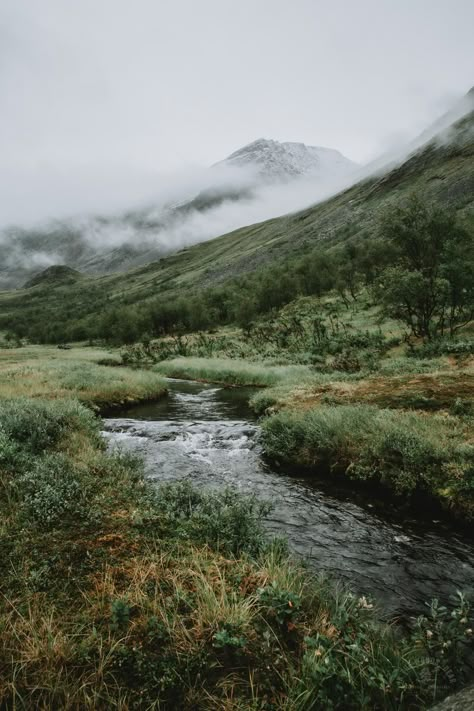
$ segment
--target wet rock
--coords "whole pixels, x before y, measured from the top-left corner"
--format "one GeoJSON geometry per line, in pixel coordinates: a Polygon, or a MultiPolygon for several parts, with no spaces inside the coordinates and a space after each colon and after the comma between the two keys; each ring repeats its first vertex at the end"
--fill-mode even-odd
{"type": "Polygon", "coordinates": [[[442,702],[431,709],[431,711],[472,711],[474,708],[474,685],[455,694],[449,696],[442,702]]]}

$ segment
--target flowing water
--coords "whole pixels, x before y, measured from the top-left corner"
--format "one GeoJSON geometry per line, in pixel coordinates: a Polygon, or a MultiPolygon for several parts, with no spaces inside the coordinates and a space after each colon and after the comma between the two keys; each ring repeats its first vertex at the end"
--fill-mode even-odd
{"type": "Polygon", "coordinates": [[[425,601],[437,596],[446,603],[457,590],[474,591],[474,540],[453,530],[445,523],[399,516],[359,498],[352,492],[337,489],[334,484],[296,476],[264,463],[259,442],[259,427],[247,405],[249,390],[224,388],[187,381],[169,380],[169,397],[152,404],[136,406],[122,412],[121,416],[105,420],[106,433],[113,446],[119,445],[140,453],[144,457],[147,474],[157,482],[187,478],[200,486],[219,487],[231,485],[243,492],[252,492],[274,504],[268,523],[270,532],[287,535],[291,549],[302,555],[315,570],[323,570],[348,582],[355,591],[372,595],[386,614],[406,616],[423,612],[425,601]]]}

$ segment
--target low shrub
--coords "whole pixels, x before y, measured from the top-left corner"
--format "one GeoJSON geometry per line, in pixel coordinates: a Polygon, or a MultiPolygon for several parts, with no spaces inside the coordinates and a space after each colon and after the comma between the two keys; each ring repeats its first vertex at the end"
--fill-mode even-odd
{"type": "Polygon", "coordinates": [[[250,398],[249,404],[252,410],[258,415],[263,415],[278,403],[278,395],[275,388],[268,390],[263,390],[256,393],[250,398]]]}
{"type": "Polygon", "coordinates": [[[474,355],[474,338],[439,338],[427,342],[417,348],[411,348],[407,350],[407,356],[421,358],[431,358],[444,355],[461,356],[467,356],[474,355]]]}
{"type": "Polygon", "coordinates": [[[0,490],[0,504],[6,507],[5,516],[13,514],[18,526],[33,525],[45,531],[70,526],[89,526],[98,522],[105,504],[103,496],[108,487],[122,486],[122,493],[133,501],[134,485],[139,493],[143,477],[142,469],[129,454],[106,454],[104,441],[100,433],[101,423],[91,410],[74,400],[61,400],[49,401],[20,398],[16,400],[0,401],[0,471],[3,475],[0,490]]]}
{"type": "Polygon", "coordinates": [[[86,525],[100,520],[100,513],[98,509],[93,507],[93,496],[89,482],[82,472],[71,462],[70,458],[61,453],[49,453],[37,459],[29,466],[27,470],[12,479],[12,488],[18,500],[24,519],[33,522],[43,529],[47,529],[74,524],[86,525]]]}
{"type": "Polygon", "coordinates": [[[270,618],[274,618],[279,625],[287,628],[295,623],[298,618],[300,612],[301,604],[300,598],[294,592],[280,588],[275,580],[272,584],[258,590],[258,596],[259,602],[264,608],[267,614],[270,618]]]}
{"type": "Polygon", "coordinates": [[[79,430],[97,439],[99,435],[99,422],[92,412],[82,406],[75,400],[63,400],[55,402],[25,398],[0,400],[0,432],[11,442],[16,443],[32,454],[37,454],[55,447],[68,432],[79,430]]]}
{"type": "Polygon", "coordinates": [[[262,520],[271,511],[271,506],[251,496],[238,495],[234,488],[215,491],[203,491],[186,482],[161,485],[153,496],[150,514],[156,518],[158,526],[167,531],[169,535],[207,545],[227,554],[239,555],[243,553],[255,555],[265,546],[265,535],[262,520]]]}
{"type": "Polygon", "coordinates": [[[372,603],[364,596],[359,597],[346,593],[335,598],[333,588],[320,587],[320,605],[324,600],[331,624],[305,636],[300,673],[290,686],[286,709],[294,711],[316,711],[321,708],[338,709],[423,709],[431,706],[439,696],[445,695],[450,686],[461,683],[466,677],[463,671],[463,660],[472,632],[469,626],[469,607],[462,595],[455,601],[453,610],[449,611],[434,601],[428,614],[418,618],[409,634],[403,637],[390,627],[381,628],[374,624],[372,603]]]}

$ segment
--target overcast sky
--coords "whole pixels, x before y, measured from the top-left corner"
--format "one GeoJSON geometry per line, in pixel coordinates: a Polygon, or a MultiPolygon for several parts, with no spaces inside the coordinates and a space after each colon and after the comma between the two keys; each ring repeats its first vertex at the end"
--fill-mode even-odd
{"type": "Polygon", "coordinates": [[[0,0],[0,222],[82,209],[97,209],[151,195],[161,175],[215,162],[242,145],[261,136],[337,148],[354,160],[364,162],[420,131],[474,83],[474,2],[467,0],[0,0]]]}

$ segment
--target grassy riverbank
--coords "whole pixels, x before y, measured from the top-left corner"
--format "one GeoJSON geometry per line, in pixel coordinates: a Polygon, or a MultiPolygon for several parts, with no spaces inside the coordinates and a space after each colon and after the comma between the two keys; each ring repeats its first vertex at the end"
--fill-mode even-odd
{"type": "Polygon", "coordinates": [[[75,400],[19,398],[0,401],[0,548],[3,574],[0,607],[0,704],[3,708],[204,709],[305,711],[309,709],[383,709],[424,708],[463,679],[462,653],[470,634],[467,608],[461,600],[454,618],[435,608],[432,617],[418,620],[409,636],[376,621],[371,600],[356,597],[311,574],[290,560],[281,544],[268,543],[261,524],[267,506],[232,492],[206,493],[181,483],[157,489],[145,480],[140,464],[130,456],[106,453],[100,434],[100,420],[75,400]]]}
{"type": "Polygon", "coordinates": [[[98,349],[76,348],[66,351],[51,348],[27,347],[26,348],[0,350],[0,398],[24,397],[59,398],[75,397],[80,401],[100,409],[116,407],[134,402],[156,399],[166,394],[166,383],[158,374],[147,371],[120,367],[120,360],[117,355],[98,349]],[[100,364],[100,362],[115,363],[115,367],[100,364]]]}
{"type": "Polygon", "coordinates": [[[230,385],[267,385],[250,399],[256,413],[268,415],[263,420],[263,444],[268,456],[286,464],[301,467],[320,476],[345,476],[354,482],[365,482],[367,493],[371,484],[385,488],[402,507],[414,500],[436,503],[460,521],[470,521],[474,516],[474,446],[472,440],[472,421],[474,397],[474,370],[472,357],[464,358],[459,362],[444,358],[418,359],[396,356],[383,360],[377,372],[320,371],[305,365],[276,366],[268,363],[216,358],[180,358],[162,362],[153,368],[159,372],[176,377],[196,379],[230,385]]]}
{"type": "Polygon", "coordinates": [[[402,506],[415,496],[435,500],[445,509],[463,520],[472,520],[474,516],[474,448],[469,440],[471,431],[467,424],[454,417],[428,415],[414,412],[400,412],[367,405],[322,406],[304,411],[283,411],[263,421],[263,445],[268,455],[279,461],[304,467],[321,475],[345,475],[353,480],[380,485],[397,496],[402,506]]]}
{"type": "Polygon", "coordinates": [[[310,376],[310,370],[305,366],[292,365],[280,366],[274,366],[256,362],[250,362],[246,360],[218,358],[203,358],[190,357],[186,358],[177,358],[160,362],[153,367],[154,371],[170,377],[180,378],[236,386],[245,386],[266,387],[275,385],[281,382],[296,382],[310,376]]]}

